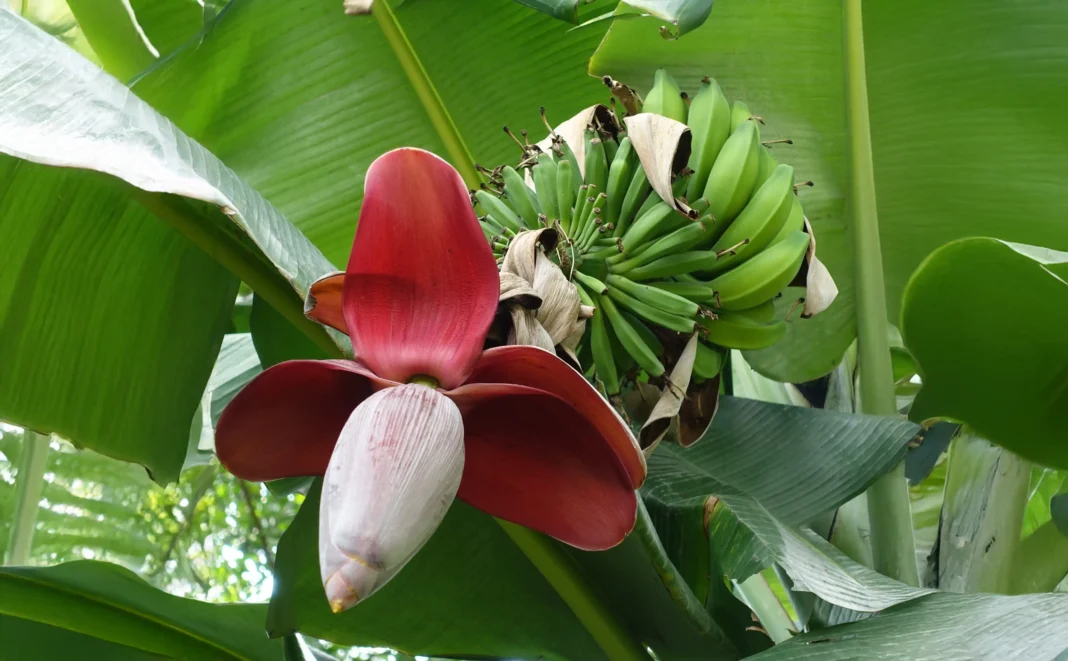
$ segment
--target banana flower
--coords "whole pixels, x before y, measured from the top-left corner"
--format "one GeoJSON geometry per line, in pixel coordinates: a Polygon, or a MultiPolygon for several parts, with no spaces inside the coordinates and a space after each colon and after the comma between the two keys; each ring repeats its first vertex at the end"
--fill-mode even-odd
{"type": "Polygon", "coordinates": [[[347,609],[388,583],[430,538],[456,497],[496,517],[535,529],[580,549],[601,550],[620,543],[635,524],[637,490],[646,475],[645,460],[625,422],[583,377],[552,353],[533,346],[482,347],[499,301],[499,275],[459,174],[441,158],[419,149],[397,149],[378,158],[367,172],[363,205],[347,270],[314,286],[309,316],[349,333],[355,360],[294,360],[271,367],[248,384],[228,406],[217,424],[216,451],[223,466],[242,479],[262,481],[298,476],[324,476],[319,529],[320,568],[327,599],[335,613],[347,609]]]}

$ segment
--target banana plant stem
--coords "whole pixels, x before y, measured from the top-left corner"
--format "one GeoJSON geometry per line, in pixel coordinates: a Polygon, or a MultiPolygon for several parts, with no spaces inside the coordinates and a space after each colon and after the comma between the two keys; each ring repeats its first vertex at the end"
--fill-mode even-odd
{"type": "Polygon", "coordinates": [[[735,582],[736,589],[743,601],[756,615],[764,629],[775,644],[779,644],[789,639],[796,633],[795,624],[762,574],[756,573],[741,583],[735,582]]]}
{"type": "Polygon", "coordinates": [[[497,519],[504,531],[527,556],[573,612],[611,661],[650,661],[650,656],[604,605],[582,578],[573,562],[549,538],[525,527],[497,519]]]}
{"type": "Polygon", "coordinates": [[[965,426],[950,448],[944,500],[939,529],[938,588],[952,592],[985,593],[1008,593],[1012,582],[1013,560],[1019,546],[1031,474],[1031,464],[1008,451],[991,444],[965,426]]]}
{"type": "MultiPolygon", "coordinates": [[[[861,386],[861,412],[879,415],[897,415],[888,334],[888,323],[876,201],[867,95],[861,0],[844,0],[844,29],[847,66],[847,111],[849,122],[851,146],[852,203],[856,305],[858,336],[858,362],[861,386]]],[[[903,462],[874,483],[868,490],[868,500],[874,568],[881,573],[913,586],[919,583],[909,500],[903,462]]]]}
{"type": "Polygon", "coordinates": [[[18,472],[16,476],[17,485],[16,505],[11,529],[6,565],[26,565],[29,559],[44,479],[46,463],[49,447],[49,437],[25,429],[23,436],[23,450],[18,472]]]}
{"type": "Polygon", "coordinates": [[[385,0],[373,3],[372,12],[426,112],[436,132],[442,140],[452,162],[469,188],[477,190],[482,180],[475,167],[473,158],[428,74],[418,57],[389,3],[385,0]]]}

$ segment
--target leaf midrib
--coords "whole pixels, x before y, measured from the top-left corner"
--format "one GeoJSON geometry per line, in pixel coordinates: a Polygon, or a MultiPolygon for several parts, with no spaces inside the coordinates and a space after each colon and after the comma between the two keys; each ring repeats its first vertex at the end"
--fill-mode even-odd
{"type": "Polygon", "coordinates": [[[461,175],[468,188],[477,189],[482,180],[474,165],[474,159],[431,79],[387,0],[379,0],[374,3],[372,11],[384,35],[425,110],[435,131],[443,143],[454,165],[461,175]]]}

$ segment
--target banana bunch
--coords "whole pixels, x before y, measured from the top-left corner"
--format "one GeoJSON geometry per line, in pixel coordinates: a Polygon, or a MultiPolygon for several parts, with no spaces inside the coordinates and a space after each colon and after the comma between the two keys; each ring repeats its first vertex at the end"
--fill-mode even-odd
{"type": "Polygon", "coordinates": [[[607,395],[617,395],[630,377],[662,378],[667,370],[665,344],[697,333],[699,341],[692,374],[697,381],[714,379],[723,367],[729,349],[759,349],[777,343],[787,332],[786,319],[776,314],[775,298],[801,273],[812,246],[792,166],[779,164],[759,135],[762,122],[743,102],[729,103],[715,80],[705,78],[696,94],[689,99],[666,71],[660,70],[640,110],[684,123],[689,132],[691,149],[685,166],[670,173],[670,195],[658,192],[648,156],[639,152],[637,135],[627,135],[629,123],[615,107],[598,106],[571,121],[572,140],[545,123],[550,137],[536,145],[509,133],[522,149],[520,165],[484,170],[490,181],[472,195],[488,240],[501,259],[515,236],[525,230],[552,229],[559,235],[553,258],[573,283],[583,304],[597,309],[579,346],[580,361],[602,382],[607,395]]]}

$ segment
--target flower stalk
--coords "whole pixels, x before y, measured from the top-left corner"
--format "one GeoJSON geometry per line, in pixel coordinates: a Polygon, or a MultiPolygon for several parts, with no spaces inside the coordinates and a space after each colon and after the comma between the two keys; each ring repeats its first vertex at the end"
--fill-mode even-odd
{"type": "MultiPolygon", "coordinates": [[[[858,339],[858,358],[861,386],[861,412],[878,415],[897,415],[888,334],[888,323],[876,201],[866,81],[861,0],[847,0],[844,5],[845,23],[844,29],[847,66],[847,110],[850,128],[853,220],[851,228],[854,242],[855,298],[858,339]]],[[[903,462],[873,484],[867,491],[874,567],[879,572],[913,586],[919,583],[910,506],[903,462]]]]}
{"type": "Polygon", "coordinates": [[[615,617],[579,574],[577,569],[567,556],[550,539],[535,531],[497,518],[503,530],[539,571],[564,601],[602,649],[611,661],[649,661],[649,655],[615,617]]]}
{"type": "Polygon", "coordinates": [[[939,539],[938,588],[955,592],[1007,593],[1012,582],[1013,559],[1019,544],[1031,472],[1031,464],[1008,451],[993,445],[966,428],[953,442],[950,453],[939,539]]]}

